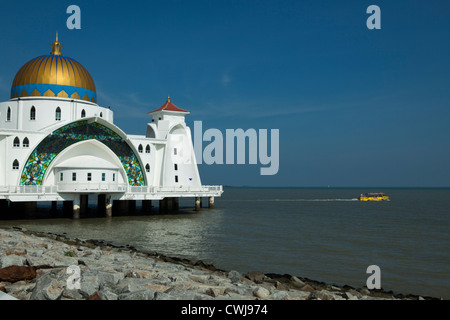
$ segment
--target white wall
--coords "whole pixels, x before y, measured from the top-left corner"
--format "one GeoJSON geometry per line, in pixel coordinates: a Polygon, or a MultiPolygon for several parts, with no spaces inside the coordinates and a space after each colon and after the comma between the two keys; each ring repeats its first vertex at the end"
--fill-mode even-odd
{"type": "Polygon", "coordinates": [[[5,152],[4,157],[3,155],[4,166],[0,167],[4,171],[5,178],[3,184],[6,185],[19,185],[21,175],[24,167],[30,155],[36,147],[47,134],[34,133],[23,131],[18,131],[3,139],[1,150],[5,152]],[[19,163],[19,169],[13,169],[13,162],[17,159],[19,163]],[[14,141],[16,137],[19,138],[19,147],[14,147],[14,141]],[[24,138],[28,138],[29,146],[23,146],[24,138]]]}
{"type": "Polygon", "coordinates": [[[113,113],[110,109],[101,107],[96,104],[79,100],[71,100],[59,98],[43,97],[27,97],[8,101],[0,103],[0,128],[22,130],[30,130],[37,131],[45,129],[51,126],[56,126],[80,119],[82,119],[82,110],[85,110],[85,117],[100,117],[109,122],[113,123],[113,113]],[[56,111],[58,107],[61,109],[61,119],[56,121],[56,111]],[[35,111],[35,120],[30,119],[31,110],[34,105],[35,111]],[[7,112],[9,106],[11,109],[11,120],[7,122],[7,112]]]}
{"type": "Polygon", "coordinates": [[[162,175],[163,186],[190,186],[194,187],[201,186],[201,183],[197,168],[195,161],[195,157],[189,128],[182,124],[178,124],[171,129],[168,135],[167,143],[164,158],[164,166],[162,171],[162,175]]]}

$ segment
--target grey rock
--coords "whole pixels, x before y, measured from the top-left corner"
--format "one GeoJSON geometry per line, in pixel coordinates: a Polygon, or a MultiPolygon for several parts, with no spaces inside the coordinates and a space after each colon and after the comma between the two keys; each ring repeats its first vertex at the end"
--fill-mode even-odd
{"type": "Polygon", "coordinates": [[[302,300],[307,299],[310,294],[310,292],[306,291],[294,290],[290,290],[288,293],[289,297],[300,299],[302,300]]]}
{"type": "Polygon", "coordinates": [[[205,294],[196,293],[194,296],[194,300],[212,300],[214,299],[210,296],[205,294]]]}
{"type": "Polygon", "coordinates": [[[118,296],[118,300],[153,300],[156,292],[150,289],[145,289],[143,290],[135,291],[131,292],[123,293],[118,296]]]}
{"type": "Polygon", "coordinates": [[[305,284],[305,282],[304,282],[297,277],[296,276],[292,276],[291,278],[291,282],[295,287],[299,287],[300,288],[304,286],[305,284]]]}
{"type": "Polygon", "coordinates": [[[32,300],[57,300],[61,297],[67,283],[61,279],[55,273],[51,272],[46,274],[45,274],[38,279],[29,299],[32,300]]]}
{"type": "Polygon", "coordinates": [[[227,277],[232,283],[236,283],[240,281],[241,277],[241,275],[238,271],[232,270],[228,272],[227,277]]]}
{"type": "Polygon", "coordinates": [[[7,293],[16,298],[20,300],[28,300],[29,297],[35,286],[35,283],[28,283],[24,281],[20,281],[13,284],[6,285],[5,288],[6,293],[7,293]]]}
{"type": "Polygon", "coordinates": [[[151,280],[147,279],[137,278],[124,278],[124,279],[119,281],[119,282],[116,286],[117,289],[115,291],[119,293],[127,293],[131,292],[144,290],[148,288],[145,286],[152,285],[152,284],[151,280]]]}
{"type": "Polygon", "coordinates": [[[263,299],[267,299],[270,293],[266,288],[260,287],[258,287],[254,289],[253,294],[255,297],[263,299]]]}
{"type": "Polygon", "coordinates": [[[215,297],[213,298],[220,296],[218,295],[223,295],[224,291],[224,289],[220,288],[208,288],[205,292],[205,294],[210,295],[208,296],[215,297]]]}
{"type": "Polygon", "coordinates": [[[9,266],[17,265],[18,266],[22,266],[26,265],[27,259],[23,256],[16,255],[12,254],[13,255],[8,255],[0,257],[0,268],[5,268],[9,266]]]}
{"type": "Polygon", "coordinates": [[[328,292],[324,290],[320,290],[322,291],[314,291],[309,294],[308,299],[311,300],[334,300],[334,297],[328,292]]]}
{"type": "Polygon", "coordinates": [[[100,284],[114,284],[112,285],[118,284],[123,278],[124,280],[124,274],[120,272],[100,271],[98,273],[98,278],[100,282],[100,284]]]}
{"type": "Polygon", "coordinates": [[[70,289],[66,287],[63,291],[61,298],[61,299],[68,300],[80,300],[85,299],[85,296],[82,295],[79,289],[70,289]]]}
{"type": "Polygon", "coordinates": [[[275,300],[282,300],[284,298],[288,297],[289,295],[287,291],[275,291],[277,292],[273,292],[270,296],[270,299],[275,300]]]}
{"type": "Polygon", "coordinates": [[[364,288],[365,289],[361,289],[360,292],[362,295],[370,295],[370,291],[369,290],[364,288]]]}
{"type": "Polygon", "coordinates": [[[173,296],[169,294],[161,292],[155,292],[154,299],[155,300],[174,300],[173,296]]]}
{"type": "Polygon", "coordinates": [[[103,300],[118,300],[118,295],[112,291],[108,288],[101,288],[99,292],[98,293],[99,297],[103,300]]]}
{"type": "Polygon", "coordinates": [[[359,292],[353,289],[346,291],[343,295],[343,297],[349,300],[356,300],[361,298],[362,296],[363,295],[359,292]]]}
{"type": "Polygon", "coordinates": [[[342,296],[344,296],[342,297],[348,300],[358,300],[358,298],[354,295],[349,292],[345,292],[342,296]]]}
{"type": "Polygon", "coordinates": [[[80,286],[80,293],[84,296],[82,297],[88,298],[95,294],[98,290],[100,285],[99,280],[97,273],[91,272],[87,271],[89,272],[82,272],[82,274],[80,286]]]}

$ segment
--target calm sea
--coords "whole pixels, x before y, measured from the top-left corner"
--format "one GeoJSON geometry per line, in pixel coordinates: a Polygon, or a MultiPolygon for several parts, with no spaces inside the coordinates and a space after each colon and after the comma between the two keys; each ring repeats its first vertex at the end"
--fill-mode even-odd
{"type": "MultiPolygon", "coordinates": [[[[98,217],[75,220],[64,218],[17,220],[0,220],[0,226],[21,226],[30,230],[60,233],[66,232],[68,236],[89,239],[100,239],[123,245],[128,244],[140,249],[159,252],[166,255],[208,260],[223,269],[244,272],[259,270],[268,273],[284,273],[340,285],[364,287],[369,274],[365,273],[369,264],[381,267],[381,288],[398,293],[425,295],[450,299],[450,189],[399,189],[306,188],[226,188],[222,198],[216,198],[214,209],[203,208],[200,212],[193,211],[194,201],[190,199],[180,200],[180,214],[159,214],[156,207],[151,215],[116,216],[111,219],[98,217]],[[356,199],[361,192],[386,191],[392,201],[380,202],[361,202],[356,199]]],[[[158,207],[158,202],[154,200],[153,205],[158,207]]]]}

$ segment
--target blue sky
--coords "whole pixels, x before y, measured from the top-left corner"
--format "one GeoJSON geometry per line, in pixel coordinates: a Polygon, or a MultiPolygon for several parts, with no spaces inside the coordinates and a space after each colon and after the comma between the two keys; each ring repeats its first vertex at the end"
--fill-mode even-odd
{"type": "Polygon", "coordinates": [[[232,129],[280,129],[280,165],[278,174],[271,176],[259,176],[260,165],[199,165],[203,184],[273,186],[450,186],[450,40],[450,1],[299,1],[248,1],[244,0],[176,1],[167,0],[134,2],[94,1],[38,1],[4,2],[0,5],[1,62],[0,93],[3,102],[9,98],[10,86],[15,74],[24,63],[37,56],[49,53],[57,30],[63,47],[63,54],[76,59],[88,69],[96,84],[99,105],[111,107],[115,113],[115,123],[129,134],[145,134],[145,126],[149,119],[146,113],[161,106],[169,94],[177,106],[192,111],[186,120],[191,127],[195,120],[203,120],[203,128],[232,129]],[[70,30],[66,28],[67,6],[75,4],[81,8],[81,30],[70,30]],[[373,3],[381,8],[381,30],[368,30],[366,8],[373,3]]]}

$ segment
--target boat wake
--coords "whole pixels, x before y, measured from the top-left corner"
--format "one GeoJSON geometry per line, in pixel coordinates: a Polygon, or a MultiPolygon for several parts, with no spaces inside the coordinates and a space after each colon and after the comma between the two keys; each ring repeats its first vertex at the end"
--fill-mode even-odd
{"type": "Polygon", "coordinates": [[[237,200],[229,199],[225,200],[223,199],[220,201],[235,201],[244,202],[242,201],[251,202],[332,202],[343,201],[341,202],[350,201],[359,201],[359,199],[357,198],[349,198],[345,199],[245,199],[237,200]]]}

